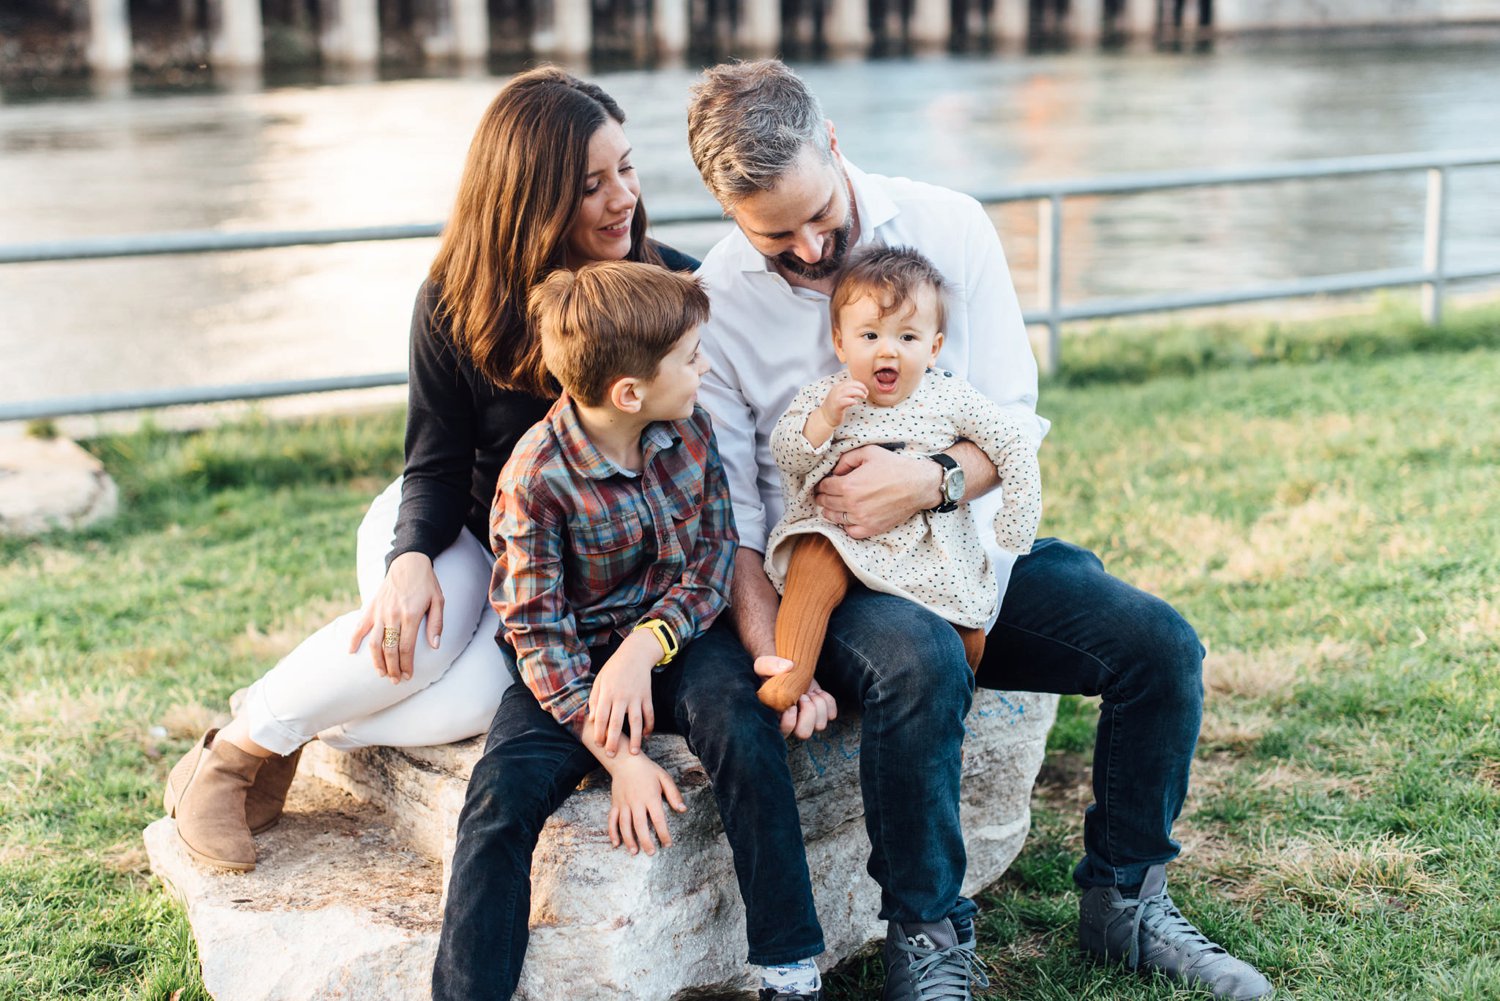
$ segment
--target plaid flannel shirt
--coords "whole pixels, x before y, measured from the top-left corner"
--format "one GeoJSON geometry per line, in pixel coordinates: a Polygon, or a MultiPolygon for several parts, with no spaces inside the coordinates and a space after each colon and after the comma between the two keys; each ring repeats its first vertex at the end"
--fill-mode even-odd
{"type": "Polygon", "coordinates": [[[500,475],[490,521],[491,545],[497,556],[489,596],[502,621],[502,633],[515,650],[520,676],[554,718],[581,736],[596,670],[588,651],[652,618],[667,622],[683,646],[705,630],[728,604],[729,583],[737,541],[729,494],[707,412],[697,407],[690,419],[650,424],[642,435],[643,467],[638,476],[625,471],[600,453],[581,428],[567,394],[520,439],[500,475]]]}

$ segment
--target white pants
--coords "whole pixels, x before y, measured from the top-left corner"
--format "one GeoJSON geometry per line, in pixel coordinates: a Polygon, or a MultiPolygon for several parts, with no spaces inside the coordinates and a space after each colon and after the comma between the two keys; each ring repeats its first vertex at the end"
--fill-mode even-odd
{"type": "MultiPolygon", "coordinates": [[[[488,548],[466,528],[432,564],[444,596],[444,626],[437,650],[427,645],[425,616],[419,628],[411,679],[395,684],[374,670],[369,643],[380,640],[380,629],[372,630],[353,655],[347,649],[362,612],[349,612],[311,635],[250,688],[242,709],[252,741],[271,751],[287,755],[315,736],[340,750],[372,745],[423,746],[457,741],[485,732],[513,675],[514,655],[497,637],[501,622],[488,601],[493,558],[488,548]]],[[[357,574],[362,606],[369,605],[384,578],[401,494],[399,478],[374,500],[358,531],[357,574]]]]}

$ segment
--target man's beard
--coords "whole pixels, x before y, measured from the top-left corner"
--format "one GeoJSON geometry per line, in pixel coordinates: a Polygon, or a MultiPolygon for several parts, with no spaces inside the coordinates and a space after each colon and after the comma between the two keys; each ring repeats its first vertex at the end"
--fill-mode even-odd
{"type": "Polygon", "coordinates": [[[828,278],[837,272],[847,260],[853,223],[853,215],[851,211],[842,227],[831,234],[833,245],[832,251],[827,257],[813,264],[809,264],[798,258],[793,251],[787,251],[777,256],[774,260],[778,267],[787,272],[806,280],[818,281],[828,278]]]}

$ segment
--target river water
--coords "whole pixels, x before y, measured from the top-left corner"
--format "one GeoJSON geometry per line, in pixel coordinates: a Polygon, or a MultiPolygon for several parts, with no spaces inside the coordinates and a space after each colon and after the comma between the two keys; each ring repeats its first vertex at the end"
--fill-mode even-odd
{"type": "MultiPolygon", "coordinates": [[[[974,192],[1016,182],[1160,169],[1212,168],[1322,157],[1500,147],[1500,31],[1464,28],[1415,34],[1327,35],[1222,41],[1206,52],[1136,51],[929,57],[797,65],[825,103],[847,157],[870,171],[907,175],[974,192]]],[[[269,87],[244,92],[117,94],[29,100],[6,94],[0,112],[0,243],[187,229],[259,230],[434,221],[447,213],[473,126],[502,80],[482,77],[269,87]]],[[[411,299],[434,249],[433,240],[182,257],[0,267],[0,401],[119,390],[402,369],[411,299]]],[[[1304,275],[1420,264],[1424,178],[1415,174],[1070,202],[1065,226],[1064,301],[1252,284],[1304,275]]],[[[628,126],[649,207],[709,204],[685,148],[684,103],[695,69],[596,73],[630,115],[628,126]]],[[[1500,260],[1500,168],[1455,173],[1448,260],[1456,264],[1500,260]]],[[[1023,303],[1035,296],[1035,210],[1018,206],[998,216],[1023,303]]],[[[700,254],[724,228],[724,223],[657,234],[700,254]]]]}

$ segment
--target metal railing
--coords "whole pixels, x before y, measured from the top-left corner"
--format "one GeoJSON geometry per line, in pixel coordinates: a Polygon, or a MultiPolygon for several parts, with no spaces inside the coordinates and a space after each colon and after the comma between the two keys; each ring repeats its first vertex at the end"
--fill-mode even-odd
{"type": "MultiPolygon", "coordinates": [[[[1447,264],[1446,245],[1450,172],[1460,168],[1500,166],[1500,149],[1444,153],[1373,156],[1312,160],[1249,168],[1126,174],[1103,178],[1013,185],[974,195],[986,205],[1039,201],[1038,260],[1040,307],[1023,313],[1026,324],[1048,327],[1047,367],[1055,367],[1061,353],[1061,325],[1068,322],[1420,284],[1423,316],[1428,324],[1440,323],[1446,284],[1453,281],[1500,276],[1500,260],[1456,268],[1447,264]],[[1423,264],[1419,266],[1303,278],[1247,288],[1093,301],[1070,307],[1062,302],[1063,209],[1067,198],[1130,195],[1173,190],[1420,171],[1427,173],[1423,264]]],[[[0,246],[0,265],[250,250],[435,237],[441,232],[441,223],[340,229],[236,233],[208,231],[84,239],[0,246]]],[[[405,384],[405,371],[305,380],[206,387],[188,387],[0,404],[0,422],[297,395],[405,384]]],[[[723,221],[716,209],[653,211],[653,225],[662,226],[723,221]]]]}

